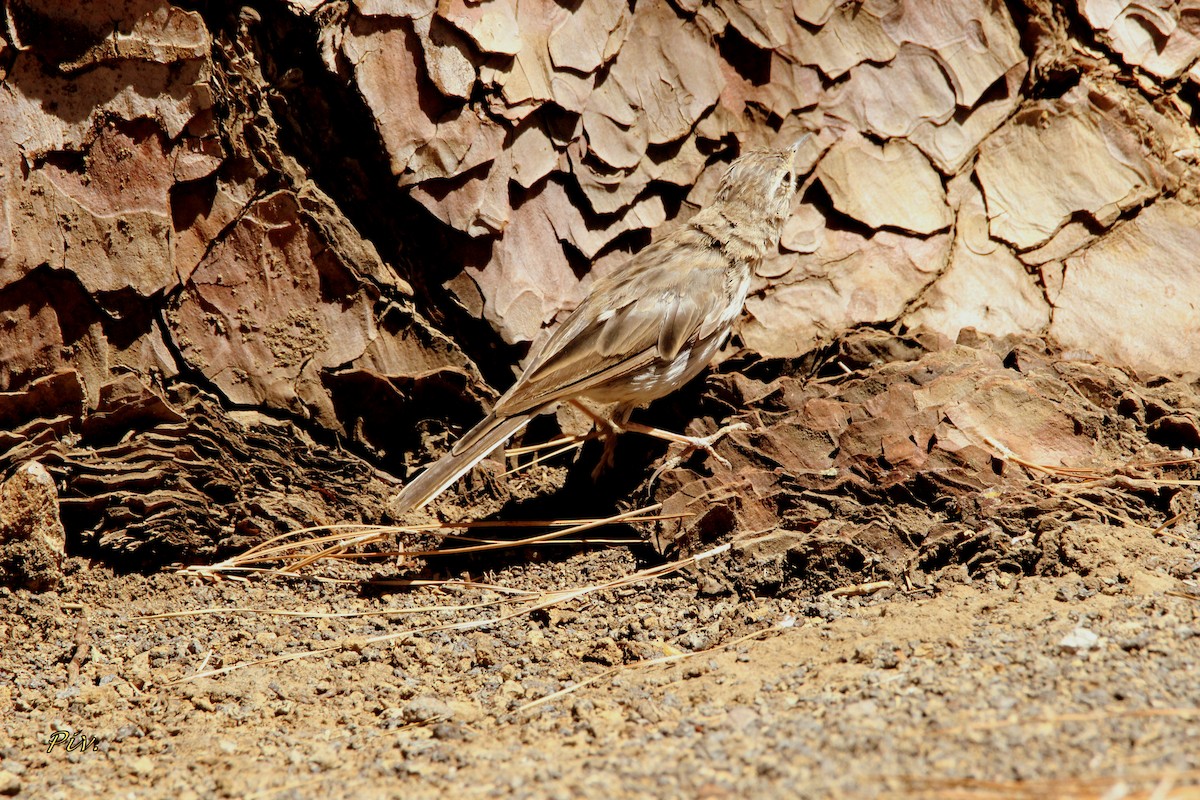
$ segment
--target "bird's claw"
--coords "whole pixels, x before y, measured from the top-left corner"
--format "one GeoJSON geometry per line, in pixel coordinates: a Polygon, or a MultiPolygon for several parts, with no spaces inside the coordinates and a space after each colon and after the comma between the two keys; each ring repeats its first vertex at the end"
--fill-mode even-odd
{"type": "Polygon", "coordinates": [[[602,435],[604,442],[604,449],[597,463],[592,470],[591,475],[593,481],[598,481],[604,472],[615,464],[616,435],[610,433],[607,435],[602,435]]]}
{"type": "Polygon", "coordinates": [[[731,432],[743,430],[749,430],[751,426],[747,423],[739,421],[723,427],[713,433],[706,436],[694,437],[686,437],[687,441],[679,441],[683,446],[682,451],[670,457],[664,465],[664,469],[673,469],[697,451],[701,450],[727,469],[732,469],[732,465],[729,460],[716,451],[715,444],[731,432]]]}

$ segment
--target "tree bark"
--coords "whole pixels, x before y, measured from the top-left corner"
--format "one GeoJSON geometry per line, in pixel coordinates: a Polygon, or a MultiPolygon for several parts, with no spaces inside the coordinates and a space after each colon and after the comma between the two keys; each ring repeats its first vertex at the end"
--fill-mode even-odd
{"type": "Polygon", "coordinates": [[[630,251],[681,224],[709,198],[723,167],[737,151],[811,136],[799,156],[811,180],[797,199],[780,248],[762,266],[730,350],[777,372],[855,327],[1044,337],[1065,349],[1147,374],[1192,373],[1200,361],[1200,210],[1196,174],[1200,15],[1190,4],[957,0],[591,2],[414,0],[265,0],[245,6],[161,0],[96,0],[69,8],[51,0],[7,0],[0,64],[0,469],[39,459],[56,479],[72,546],[136,554],[154,561],[203,557],[254,536],[321,521],[383,519],[394,481],[479,417],[529,347],[630,251]]]}

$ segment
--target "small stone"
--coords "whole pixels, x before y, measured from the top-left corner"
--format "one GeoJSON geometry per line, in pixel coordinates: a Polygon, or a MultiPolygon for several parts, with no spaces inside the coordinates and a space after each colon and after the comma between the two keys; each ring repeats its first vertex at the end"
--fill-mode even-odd
{"type": "Polygon", "coordinates": [[[889,643],[884,643],[875,650],[871,664],[878,669],[897,669],[900,663],[900,654],[896,647],[889,643]]]}
{"type": "Polygon", "coordinates": [[[760,720],[759,713],[752,708],[744,705],[739,705],[731,708],[727,711],[726,721],[731,728],[741,731],[745,731],[760,720]]]}
{"type": "Polygon", "coordinates": [[[58,497],[53,478],[39,462],[31,461],[20,466],[0,487],[0,584],[26,588],[36,591],[52,590],[59,585],[62,575],[61,566],[65,551],[65,530],[60,519],[58,497]]]}
{"type": "Polygon", "coordinates": [[[435,697],[428,695],[421,695],[410,701],[403,709],[403,718],[406,722],[417,723],[451,718],[453,712],[449,704],[435,697]]]}
{"type": "Polygon", "coordinates": [[[116,742],[121,742],[129,738],[140,738],[144,736],[144,731],[135,726],[130,724],[120,726],[112,738],[116,742]]]}
{"type": "Polygon", "coordinates": [[[432,731],[434,738],[441,740],[467,740],[469,737],[467,729],[463,726],[452,722],[438,722],[433,726],[432,731]]]}
{"type": "Polygon", "coordinates": [[[14,796],[20,793],[21,789],[21,782],[18,776],[6,770],[0,770],[0,795],[9,796],[14,796]]]}
{"type": "Polygon", "coordinates": [[[604,637],[595,643],[591,650],[584,656],[585,660],[596,662],[608,666],[614,666],[620,664],[624,661],[620,647],[611,637],[604,637]]]}
{"type": "Polygon", "coordinates": [[[1084,652],[1093,649],[1098,645],[1100,638],[1098,634],[1082,626],[1078,626],[1060,640],[1059,647],[1063,650],[1069,652],[1084,652]]]}

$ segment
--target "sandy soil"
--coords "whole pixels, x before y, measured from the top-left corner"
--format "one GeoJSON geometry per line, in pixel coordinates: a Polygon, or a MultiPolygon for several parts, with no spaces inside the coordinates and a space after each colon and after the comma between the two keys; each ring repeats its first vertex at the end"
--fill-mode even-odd
{"type": "MultiPolygon", "coordinates": [[[[73,558],[62,591],[40,595],[0,589],[1,704],[6,722],[0,790],[21,797],[304,797],[316,793],[363,797],[861,796],[1012,797],[1184,797],[1200,782],[1200,695],[1195,664],[1200,653],[1200,604],[1194,584],[1171,576],[1200,565],[1196,542],[1095,524],[1084,532],[1097,560],[1090,575],[970,578],[965,569],[947,570],[924,592],[885,589],[869,596],[757,597],[701,592],[709,566],[577,599],[482,628],[404,635],[411,628],[480,618],[497,610],[397,613],[433,604],[455,606],[499,597],[476,589],[364,594],[347,585],[307,582],[204,583],[177,574],[122,575],[73,558]],[[199,671],[331,645],[333,651],[188,681],[199,671]],[[234,607],[299,612],[302,616],[223,612],[149,621],[138,615],[234,607]],[[593,677],[569,695],[520,711],[529,702],[593,677]],[[647,661],[681,652],[696,654],[664,665],[647,661]],[[389,633],[396,639],[372,645],[364,640],[389,633]]],[[[629,548],[521,557],[487,578],[512,587],[546,588],[598,583],[640,568],[629,548]]]]}

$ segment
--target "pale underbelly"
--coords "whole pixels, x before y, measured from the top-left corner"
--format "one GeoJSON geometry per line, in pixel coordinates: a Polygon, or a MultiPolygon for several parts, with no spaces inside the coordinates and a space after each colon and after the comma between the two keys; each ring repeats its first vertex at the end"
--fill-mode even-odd
{"type": "Polygon", "coordinates": [[[603,403],[618,402],[628,406],[642,405],[664,396],[687,383],[699,374],[710,362],[729,334],[729,328],[691,348],[684,348],[673,361],[655,361],[647,368],[614,381],[595,387],[583,396],[588,399],[603,403]]]}

